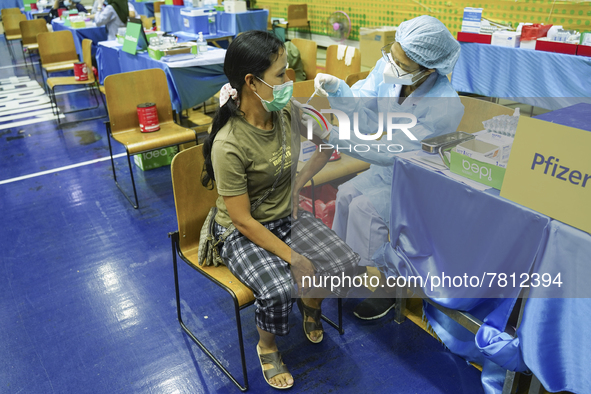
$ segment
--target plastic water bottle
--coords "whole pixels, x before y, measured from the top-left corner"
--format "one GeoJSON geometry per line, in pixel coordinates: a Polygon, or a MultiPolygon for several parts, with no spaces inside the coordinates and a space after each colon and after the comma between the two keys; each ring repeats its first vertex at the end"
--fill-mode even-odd
{"type": "Polygon", "coordinates": [[[198,35],[197,44],[198,54],[205,53],[203,52],[207,52],[208,47],[207,42],[204,38],[202,32],[199,32],[198,35]]]}
{"type": "Polygon", "coordinates": [[[214,12],[210,12],[208,16],[209,35],[215,35],[217,34],[216,21],[216,13],[214,12]]]}

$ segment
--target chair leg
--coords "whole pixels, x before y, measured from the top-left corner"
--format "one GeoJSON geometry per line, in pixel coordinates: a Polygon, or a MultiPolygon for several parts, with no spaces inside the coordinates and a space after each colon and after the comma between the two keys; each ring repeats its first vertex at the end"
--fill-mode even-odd
{"type": "Polygon", "coordinates": [[[199,341],[182,320],[180,294],[180,290],[178,276],[178,268],[177,257],[179,232],[169,233],[170,239],[171,237],[175,286],[177,317],[183,330],[201,349],[214,363],[217,367],[221,369],[236,386],[243,392],[247,390],[248,386],[246,363],[240,315],[240,309],[237,300],[233,296],[234,302],[237,327],[239,344],[240,348],[244,385],[242,386],[233,376],[208,349],[201,341],[199,341]]]}
{"type": "Polygon", "coordinates": [[[312,40],[311,28],[310,21],[308,21],[308,28],[309,32],[310,40],[312,40]]]}
{"type": "Polygon", "coordinates": [[[133,172],[129,153],[126,148],[127,159],[129,167],[131,180],[134,192],[135,204],[122,188],[117,181],[116,172],[113,154],[112,150],[110,126],[110,122],[105,122],[107,130],[107,138],[109,146],[110,158],[111,158],[112,168],[114,179],[116,185],[122,193],[134,208],[134,209],[138,209],[139,205],[136,188],[134,180],[133,172]]]}
{"type": "Polygon", "coordinates": [[[15,62],[15,57],[13,51],[11,40],[7,40],[7,45],[9,52],[11,56],[12,61],[15,62]]]}
{"type": "Polygon", "coordinates": [[[406,288],[404,287],[396,286],[396,292],[395,317],[394,319],[396,323],[401,324],[405,321],[405,317],[404,313],[406,309],[406,288]]]}
{"type": "Polygon", "coordinates": [[[338,297],[338,304],[337,302],[338,308],[338,324],[334,322],[323,314],[321,316],[322,319],[338,331],[340,335],[344,335],[344,331],[342,323],[342,299],[338,297]]]}

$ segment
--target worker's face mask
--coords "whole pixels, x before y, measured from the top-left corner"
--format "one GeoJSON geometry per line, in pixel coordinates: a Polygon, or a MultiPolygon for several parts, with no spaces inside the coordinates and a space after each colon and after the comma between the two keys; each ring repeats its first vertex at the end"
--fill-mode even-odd
{"type": "Polygon", "coordinates": [[[65,6],[68,7],[71,5],[71,2],[67,0],[65,0],[64,3],[65,6]]]}
{"type": "Polygon", "coordinates": [[[383,72],[383,82],[387,84],[413,85],[417,82],[423,78],[428,70],[422,68],[411,73],[405,71],[400,68],[395,62],[391,60],[386,65],[383,72]]]}
{"type": "Polygon", "coordinates": [[[263,83],[273,89],[273,94],[274,98],[271,102],[263,99],[255,92],[255,93],[261,100],[263,106],[267,112],[279,111],[285,107],[290,100],[292,96],[293,90],[293,81],[289,81],[284,83],[284,84],[272,86],[267,83],[263,80],[261,78],[257,77],[263,83]]]}

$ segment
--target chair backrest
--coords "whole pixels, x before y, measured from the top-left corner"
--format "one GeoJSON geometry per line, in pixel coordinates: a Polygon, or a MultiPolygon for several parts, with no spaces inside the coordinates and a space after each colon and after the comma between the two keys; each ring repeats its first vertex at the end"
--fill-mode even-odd
{"type": "Polygon", "coordinates": [[[345,81],[349,87],[353,86],[354,84],[360,80],[366,79],[369,74],[369,70],[361,72],[360,72],[348,75],[345,80],[345,81]]]}
{"type": "Polygon", "coordinates": [[[286,71],[286,75],[288,78],[289,79],[295,82],[296,80],[296,74],[294,69],[292,68],[287,68],[286,71]]]}
{"type": "Polygon", "coordinates": [[[94,74],[92,70],[93,65],[92,64],[92,39],[83,39],[82,44],[82,57],[83,57],[82,61],[86,64],[88,72],[88,82],[94,82],[95,80],[94,74]]]}
{"type": "Polygon", "coordinates": [[[27,20],[19,22],[22,39],[22,44],[24,45],[33,44],[37,43],[37,34],[42,33],[48,32],[46,20],[42,19],[36,19],[34,20],[27,20]]]}
{"type": "Polygon", "coordinates": [[[314,41],[298,38],[294,38],[290,41],[298,48],[306,77],[307,80],[312,80],[315,78],[317,71],[317,43],[314,41]]]}
{"type": "Polygon", "coordinates": [[[139,129],[139,122],[137,114],[137,105],[145,103],[155,103],[157,108],[159,123],[163,124],[173,121],[171,102],[166,74],[162,69],[147,69],[138,71],[114,74],[107,77],[104,82],[108,112],[110,117],[111,130],[112,134],[139,129]]]}
{"type": "Polygon", "coordinates": [[[354,55],[349,66],[345,64],[346,55],[340,60],[338,60],[338,45],[332,45],[327,48],[326,57],[326,73],[337,77],[344,80],[348,75],[357,73],[361,71],[361,56],[360,51],[356,48],[354,48],[354,55]]]}
{"type": "Polygon", "coordinates": [[[460,100],[464,106],[464,114],[460,123],[457,129],[459,131],[463,131],[468,133],[472,133],[480,131],[484,129],[482,122],[499,115],[512,115],[515,110],[510,108],[484,100],[464,96],[460,96],[460,100]]]}
{"type": "Polygon", "coordinates": [[[39,51],[41,62],[44,66],[53,63],[70,61],[75,62],[79,61],[74,42],[72,32],[69,30],[62,30],[64,31],[40,33],[37,34],[37,41],[39,45],[39,51]]]}
{"type": "Polygon", "coordinates": [[[304,103],[314,92],[314,80],[305,80],[307,81],[294,82],[293,91],[293,97],[298,98],[305,98],[304,103]]]}
{"type": "Polygon", "coordinates": [[[22,14],[19,8],[5,8],[1,10],[0,11],[3,20],[5,17],[6,16],[12,14],[22,14]]]}
{"type": "Polygon", "coordinates": [[[20,21],[26,21],[26,16],[22,14],[11,13],[2,17],[2,21],[6,37],[7,36],[12,36],[16,35],[21,36],[20,25],[20,21]]]}
{"type": "Polygon", "coordinates": [[[307,25],[308,19],[307,4],[294,4],[288,5],[287,14],[287,20],[289,25],[295,25],[300,24],[307,25]]]}
{"type": "Polygon", "coordinates": [[[153,3],[154,7],[154,13],[159,13],[161,12],[161,8],[160,7],[166,3],[163,1],[157,1],[153,3]]]}
{"type": "Polygon", "coordinates": [[[189,252],[198,248],[200,234],[201,228],[211,207],[215,206],[218,195],[216,187],[210,190],[203,186],[200,179],[204,163],[201,144],[182,151],[175,156],[171,164],[172,182],[178,224],[180,248],[184,252],[189,252]]]}
{"type": "Polygon", "coordinates": [[[153,27],[153,25],[154,17],[148,17],[144,15],[140,15],[141,22],[144,29],[149,29],[153,27]]]}

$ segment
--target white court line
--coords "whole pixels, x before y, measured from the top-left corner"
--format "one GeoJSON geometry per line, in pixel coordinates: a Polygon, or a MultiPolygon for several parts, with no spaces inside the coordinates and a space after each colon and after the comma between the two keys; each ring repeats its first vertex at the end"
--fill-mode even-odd
{"type": "MultiPolygon", "coordinates": [[[[53,173],[79,167],[88,165],[103,161],[110,160],[110,155],[109,157],[105,157],[93,160],[71,165],[58,168],[51,170],[44,171],[32,174],[0,181],[0,185],[14,182],[31,178],[39,176],[53,173]]],[[[122,153],[113,156],[113,158],[117,158],[126,156],[126,153],[122,153]]]]}
{"type": "MultiPolygon", "coordinates": [[[[27,64],[21,63],[23,64],[18,64],[10,66],[4,66],[0,67],[0,69],[12,68],[17,67],[22,67],[27,66],[32,63],[27,64]]],[[[33,64],[40,64],[37,62],[33,62],[33,64]]]]}

